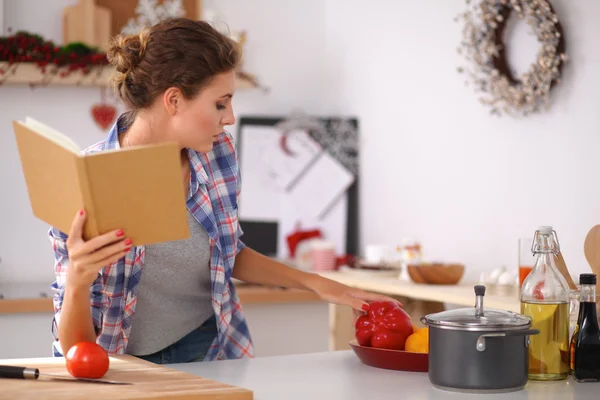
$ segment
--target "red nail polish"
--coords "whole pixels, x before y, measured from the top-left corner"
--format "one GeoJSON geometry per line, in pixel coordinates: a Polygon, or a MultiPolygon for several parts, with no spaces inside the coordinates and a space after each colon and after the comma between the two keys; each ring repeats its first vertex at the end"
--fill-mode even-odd
{"type": "Polygon", "coordinates": [[[364,304],[362,307],[362,310],[366,312],[369,310],[369,306],[368,304],[364,304]]]}
{"type": "Polygon", "coordinates": [[[82,208],[79,212],[79,215],[82,216],[84,215],[84,211],[82,208]]]}
{"type": "Polygon", "coordinates": [[[128,238],[124,241],[125,246],[126,245],[131,245],[133,243],[132,239],[128,238]]]}
{"type": "Polygon", "coordinates": [[[131,247],[128,247],[124,249],[124,252],[129,252],[131,249],[131,247]]]}
{"type": "Polygon", "coordinates": [[[116,236],[119,237],[123,236],[124,235],[124,231],[121,229],[120,229],[116,232],[116,236]]]}

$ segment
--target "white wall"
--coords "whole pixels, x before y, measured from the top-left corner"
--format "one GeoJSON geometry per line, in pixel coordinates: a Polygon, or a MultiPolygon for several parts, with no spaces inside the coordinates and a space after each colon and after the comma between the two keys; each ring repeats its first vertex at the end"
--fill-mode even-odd
{"type": "MultiPolygon", "coordinates": [[[[427,257],[461,261],[467,264],[467,278],[476,278],[479,272],[504,265],[517,269],[517,237],[531,236],[539,225],[553,225],[557,231],[567,264],[574,276],[588,268],[583,253],[583,240],[589,228],[600,222],[600,186],[597,178],[600,162],[596,154],[600,146],[600,114],[597,110],[600,100],[600,57],[596,51],[600,28],[597,19],[600,14],[600,2],[593,0],[576,1],[556,0],[552,2],[564,27],[570,63],[566,69],[562,86],[553,92],[554,103],[550,113],[520,119],[491,117],[456,71],[462,60],[456,51],[461,39],[461,26],[452,19],[465,8],[465,1],[409,0],[367,2],[356,0],[327,0],[327,68],[324,112],[337,112],[358,115],[361,125],[361,211],[361,243],[397,243],[404,237],[416,237],[422,242],[427,257]]],[[[538,44],[519,25],[509,44],[511,61],[521,69],[532,62],[538,44]]]]}

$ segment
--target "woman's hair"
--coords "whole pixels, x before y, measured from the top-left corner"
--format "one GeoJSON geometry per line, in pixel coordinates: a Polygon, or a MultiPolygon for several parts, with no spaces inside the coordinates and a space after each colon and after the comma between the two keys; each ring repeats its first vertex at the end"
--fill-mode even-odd
{"type": "Polygon", "coordinates": [[[135,113],[139,110],[150,106],[156,97],[170,87],[178,87],[187,99],[195,97],[201,89],[208,85],[215,75],[237,69],[241,58],[241,52],[237,43],[215,30],[209,23],[182,18],[175,18],[162,21],[150,28],[145,28],[137,35],[118,35],[111,39],[107,51],[107,58],[117,71],[113,79],[114,89],[128,108],[135,113]]]}

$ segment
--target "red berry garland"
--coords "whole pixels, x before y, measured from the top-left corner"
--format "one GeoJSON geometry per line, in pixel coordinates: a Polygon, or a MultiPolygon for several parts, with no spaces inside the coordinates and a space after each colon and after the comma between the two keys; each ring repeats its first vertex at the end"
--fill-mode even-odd
{"type": "MultiPolygon", "coordinates": [[[[82,43],[71,43],[66,46],[57,46],[51,41],[44,40],[41,36],[22,31],[7,37],[0,37],[0,62],[8,62],[9,67],[17,63],[33,63],[38,66],[43,74],[51,73],[53,75],[59,74],[59,76],[64,77],[75,71],[79,70],[84,74],[88,74],[96,67],[107,65],[108,61],[105,54],[82,43]]],[[[0,77],[7,72],[0,68],[0,77]]]]}

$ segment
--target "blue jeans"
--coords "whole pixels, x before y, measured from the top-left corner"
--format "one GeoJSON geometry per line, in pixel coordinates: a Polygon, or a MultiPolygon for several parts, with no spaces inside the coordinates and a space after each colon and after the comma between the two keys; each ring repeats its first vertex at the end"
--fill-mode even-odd
{"type": "Polygon", "coordinates": [[[135,356],[137,357],[156,364],[161,364],[182,363],[203,361],[213,341],[217,335],[216,317],[213,315],[198,328],[191,332],[181,339],[173,344],[153,354],[141,356],[135,356]]]}

